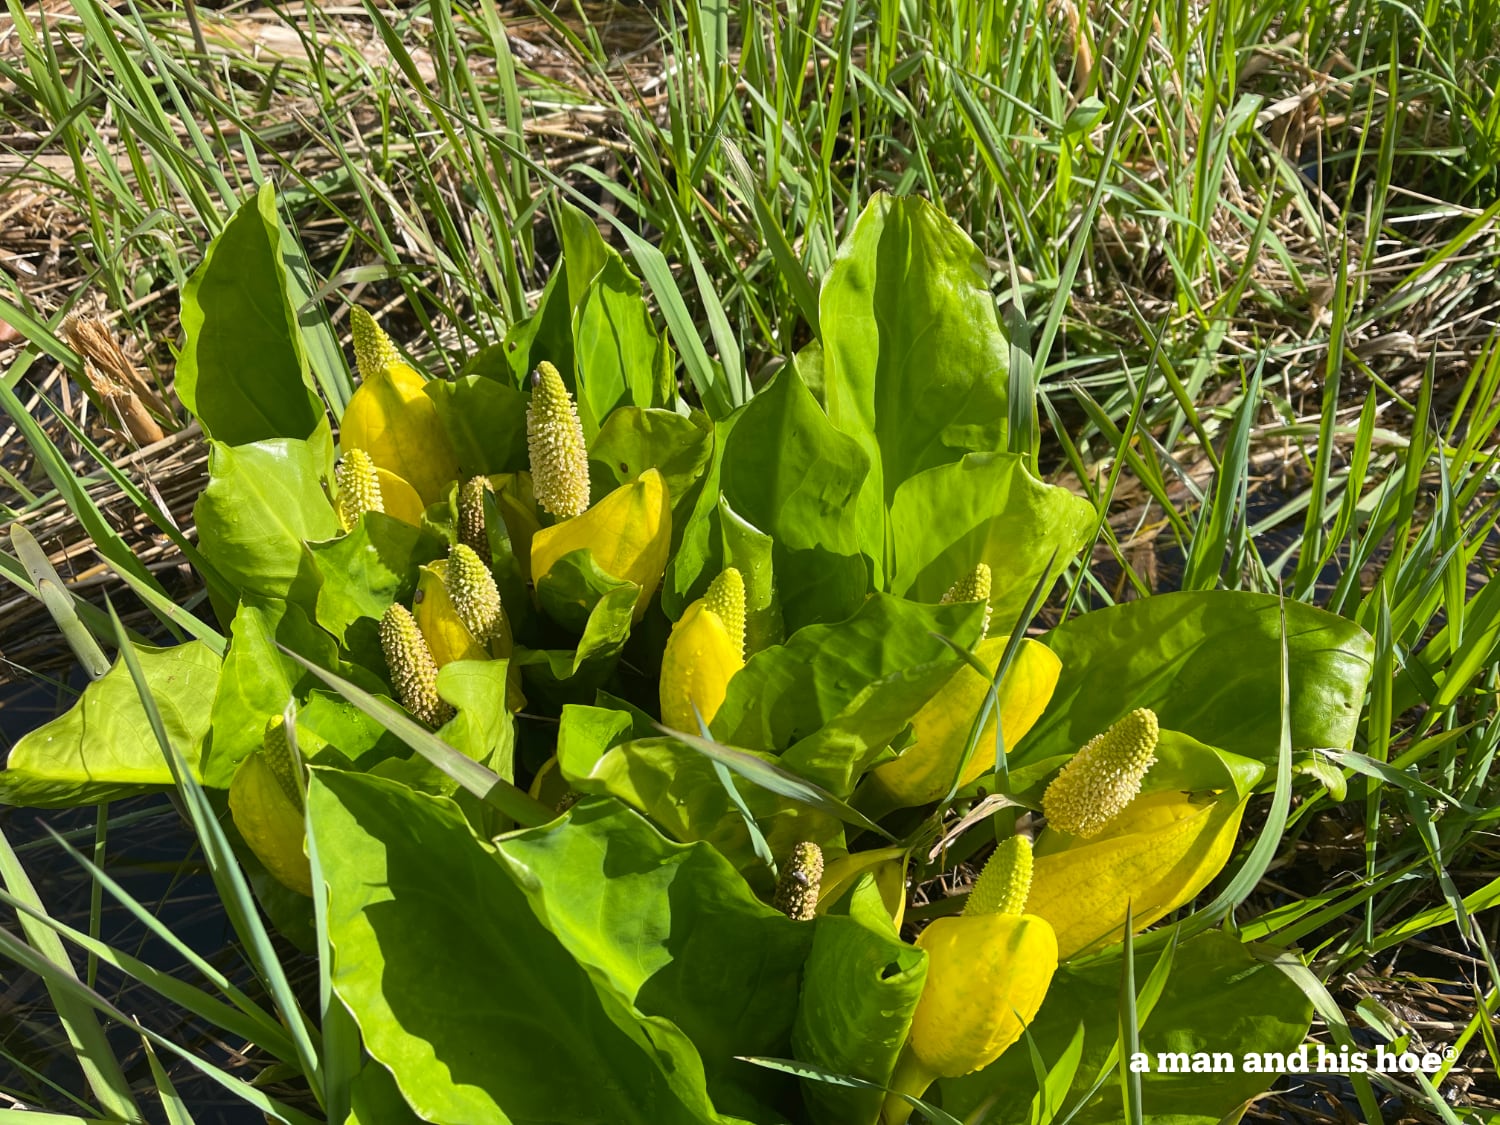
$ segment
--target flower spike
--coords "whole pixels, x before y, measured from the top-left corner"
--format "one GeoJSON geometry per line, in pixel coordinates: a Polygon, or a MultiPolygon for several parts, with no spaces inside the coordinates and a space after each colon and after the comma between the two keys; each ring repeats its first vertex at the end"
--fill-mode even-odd
{"type": "Polygon", "coordinates": [[[1031,843],[1026,836],[1015,835],[1001,842],[993,853],[972,890],[963,912],[967,916],[994,914],[1019,915],[1025,912],[1032,878],[1033,858],[1031,843]]]}
{"type": "Polygon", "coordinates": [[[484,502],[485,492],[490,486],[485,476],[473,476],[461,485],[458,495],[458,541],[473,550],[481,559],[490,558],[490,549],[487,532],[484,502]]]}
{"type": "Polygon", "coordinates": [[[988,565],[981,561],[973,570],[953,584],[941,599],[941,603],[946,604],[973,601],[985,601],[985,605],[981,637],[987,636],[991,621],[991,609],[988,603],[992,586],[992,572],[988,565]]]}
{"type": "Polygon", "coordinates": [[[404,363],[400,353],[388,336],[379,326],[371,314],[362,307],[355,305],[350,308],[350,322],[357,368],[362,380],[367,381],[388,370],[392,365],[404,363]]]}
{"type": "Polygon", "coordinates": [[[527,411],[527,429],[530,469],[536,499],[543,508],[561,520],[580,516],[589,506],[589,478],[585,439],[576,406],[556,368],[546,361],[540,363],[532,375],[532,392],[527,411]]]}
{"type": "Polygon", "coordinates": [[[380,623],[379,634],[383,651],[399,701],[414,717],[436,729],[453,717],[455,710],[438,695],[436,688],[437,668],[430,650],[409,610],[397,602],[387,609],[380,623]]]}
{"type": "Polygon", "coordinates": [[[340,518],[346,530],[352,529],[360,517],[367,512],[384,512],[383,498],[376,466],[364,450],[353,448],[346,451],[343,458],[334,471],[338,490],[337,502],[340,518]]]}
{"type": "Polygon", "coordinates": [[[466,544],[458,543],[451,548],[447,567],[445,584],[448,595],[460,620],[480,644],[487,644],[504,633],[504,620],[500,595],[493,576],[478,554],[466,544]]]}
{"type": "Polygon", "coordinates": [[[739,570],[729,566],[711,582],[705,594],[705,607],[718,614],[723,621],[731,640],[737,648],[743,661],[744,654],[746,601],[746,593],[743,578],[739,570]]]}
{"type": "Polygon", "coordinates": [[[1155,751],[1159,738],[1159,724],[1154,711],[1139,707],[1087,743],[1050,783],[1041,800],[1050,827],[1081,838],[1095,837],[1128,806],[1140,792],[1142,779],[1155,760],[1155,751]]]}
{"type": "Polygon", "coordinates": [[[773,903],[777,910],[796,921],[808,921],[814,917],[824,869],[824,860],[820,847],[812,841],[803,841],[795,845],[778,881],[773,903]]]}

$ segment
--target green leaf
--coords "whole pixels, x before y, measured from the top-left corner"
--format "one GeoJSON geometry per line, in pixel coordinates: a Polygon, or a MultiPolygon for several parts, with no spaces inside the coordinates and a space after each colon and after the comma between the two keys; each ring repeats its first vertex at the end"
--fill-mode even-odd
{"type": "Polygon", "coordinates": [[[466,375],[455,380],[429,379],[422,389],[432,401],[453,448],[463,477],[528,470],[529,466],[526,426],[527,397],[515,387],[481,375],[466,375]]]}
{"type": "MultiPolygon", "coordinates": [[[[529,374],[544,359],[554,364],[572,389],[571,376],[574,364],[571,320],[572,308],[568,298],[568,268],[566,258],[548,279],[532,316],[510,326],[500,351],[508,362],[517,386],[529,390],[529,374]]],[[[471,364],[474,373],[489,375],[494,352],[490,350],[476,356],[471,364]]]]}
{"type": "Polygon", "coordinates": [[[748,655],[785,640],[785,629],[775,577],[774,560],[774,543],[771,537],[739,516],[721,494],[718,505],[718,519],[724,568],[735,567],[741,572],[746,593],[745,649],[748,655]]]}
{"type": "Polygon", "coordinates": [[[835,718],[874,680],[936,661],[958,661],[936,634],[943,634],[966,646],[977,639],[984,615],[980,604],[922,605],[878,593],[865,601],[853,615],[837,624],[809,626],[793,634],[787,643],[758,652],[729,682],[726,697],[710,726],[717,738],[735,746],[764,751],[781,750],[821,729],[835,718]]]}
{"type": "Polygon", "coordinates": [[[861,776],[881,759],[881,752],[905,729],[919,710],[954,675],[954,661],[945,658],[883,676],[867,685],[826,725],[794,744],[782,756],[782,766],[825,787],[840,797],[848,797],[861,776]]]}
{"type": "MultiPolygon", "coordinates": [[[[808,959],[792,1040],[795,1057],[831,1072],[886,1086],[903,1045],[925,981],[927,960],[925,952],[898,939],[873,878],[866,875],[852,888],[851,897],[816,919],[812,950],[808,959]]],[[[809,1080],[803,1082],[803,1095],[816,1125],[875,1125],[884,1099],[882,1092],[809,1080]]]]}
{"type": "Polygon", "coordinates": [[[870,465],[858,443],[836,431],[791,367],[782,369],[726,426],[717,488],[734,512],[773,540],[772,558],[787,631],[807,624],[841,620],[857,607],[869,588],[868,564],[861,554],[855,506],[870,465]]]}
{"type": "Polygon", "coordinates": [[[1209,746],[1181,732],[1162,729],[1156,751],[1156,760],[1144,778],[1141,788],[1142,794],[1170,789],[1197,793],[1208,790],[1231,791],[1243,797],[1251,792],[1265,774],[1266,768],[1262,762],[1209,746]]]}
{"type": "MultiPolygon", "coordinates": [[[[38,807],[64,807],[101,802],[173,784],[173,776],[155,736],[128,668],[120,658],[108,673],[85,688],[79,701],[65,714],[23,735],[11,750],[5,771],[0,772],[0,803],[38,807]]],[[[166,735],[193,769],[197,768],[221,666],[220,658],[199,641],[168,648],[135,647],[143,674],[160,711],[166,735]]]]}
{"type": "MultiPolygon", "coordinates": [[[[1140,1032],[1140,1050],[1149,1056],[1150,1070],[1140,1074],[1146,1122],[1177,1125],[1215,1125],[1245,1101],[1267,1088],[1279,1075],[1246,1073],[1241,1063],[1246,1052],[1293,1051],[1305,1042],[1313,1007],[1289,978],[1223,932],[1213,931],[1179,944],[1169,979],[1140,1032]],[[1233,1073],[1163,1073],[1157,1054],[1167,1052],[1228,1052],[1233,1056],[1233,1073]]],[[[1083,1058],[1066,1104],[1070,1108],[1088,1088],[1119,1038],[1118,994],[1123,955],[1119,950],[1081,964],[1063,964],[1055,973],[1044,1004],[1028,1031],[1046,1061],[1062,1057],[1082,1020],[1085,1030],[1083,1058]]],[[[940,1081],[943,1109],[961,1118],[993,1097],[989,1121],[1024,1120],[1038,1086],[1027,1052],[1013,1047],[992,1065],[968,1077],[940,1081]]],[[[1114,1125],[1124,1121],[1118,1087],[1108,1082],[1072,1120],[1073,1125],[1114,1125]]],[[[1155,953],[1136,954],[1136,978],[1145,979],[1155,953]]]]}
{"type": "Polygon", "coordinates": [[[659,469],[665,481],[675,520],[685,517],[693,486],[705,473],[712,451],[712,430],[672,411],[624,406],[610,414],[588,447],[596,500],[650,468],[659,469]]]}
{"type": "MultiPolygon", "coordinates": [[[[594,746],[582,740],[559,742],[559,767],[571,786],[580,792],[614,796],[651,817],[661,829],[680,842],[706,841],[722,854],[763,892],[771,888],[770,873],[758,859],[748,827],[715,773],[715,761],[671,737],[636,739],[613,747],[594,759],[594,746]]],[[[785,856],[798,841],[811,840],[823,846],[843,846],[842,827],[837,818],[751,784],[740,784],[738,790],[776,856],[785,856]]],[[[772,761],[769,755],[757,755],[764,761],[772,761]]]]}
{"type": "Polygon", "coordinates": [[[334,641],[311,623],[302,609],[284,602],[249,602],[240,604],[232,625],[230,646],[225,656],[211,711],[212,735],[204,751],[200,773],[205,786],[227,789],[240,762],[261,747],[266,724],[281,713],[296,692],[296,685],[308,683],[304,670],[284,656],[279,646],[298,652],[317,663],[333,665],[338,657],[334,641]]]}
{"type": "Polygon", "coordinates": [[[308,787],[308,817],[329,894],[327,929],[333,951],[332,988],[355,1016],[370,1054],[390,1069],[409,1104],[426,1120],[550,1125],[559,1121],[692,1125],[720,1121],[706,1093],[701,1062],[688,1039],[666,1019],[639,1016],[613,989],[591,977],[537,918],[507,869],[470,832],[454,805],[379,778],[318,769],[308,787]]]}
{"type": "Polygon", "coordinates": [[[234,446],[276,438],[307,439],[323,419],[323,409],[314,391],[300,327],[290,298],[273,186],[268,182],[239,208],[210,246],[204,261],[182,289],[181,319],[186,339],[177,364],[177,391],[185,406],[198,418],[211,439],[234,446]]]}
{"type": "Polygon", "coordinates": [[[537,601],[552,620],[575,634],[585,630],[595,609],[609,594],[628,588],[632,598],[638,596],[640,588],[636,583],[615,577],[603,571],[595,561],[590,548],[581,548],[562,555],[537,583],[537,601]]]}
{"type": "Polygon", "coordinates": [[[964,453],[998,451],[1005,447],[1009,348],[1000,328],[984,257],[968,237],[933,205],[917,197],[895,198],[880,193],[870,200],[839,252],[820,293],[822,372],[828,417],[838,429],[857,438],[872,465],[867,489],[859,503],[865,544],[873,551],[877,586],[892,565],[884,532],[885,514],[901,484],[923,470],[957,460],[964,453]]]}
{"type": "Polygon", "coordinates": [[[278,438],[235,447],[215,441],[209,445],[209,482],[193,507],[201,551],[240,594],[292,601],[310,608],[320,580],[306,541],[327,539],[340,533],[340,524],[324,489],[332,476],[332,445],[326,427],[320,427],[312,441],[278,438]]]}
{"type": "Polygon", "coordinates": [[[418,567],[446,554],[447,546],[435,532],[416,528],[377,511],[363,514],[349,533],[308,545],[322,580],[316,599],[317,623],[338,639],[343,646],[371,667],[383,667],[378,638],[378,623],[387,608],[396,601],[408,602],[416,587],[418,567]]]}
{"type": "Polygon", "coordinates": [[[704,844],[682,845],[669,842],[637,814],[612,800],[584,799],[554,824],[506,837],[495,845],[542,921],[577,960],[643,1013],[670,1019],[698,1046],[715,1104],[725,1111],[765,1121],[769,1102],[785,1107],[790,1085],[737,1060],[736,1056],[784,1051],[797,1009],[799,977],[813,937],[813,927],[793,922],[756,899],[723,856],[704,844]]]}
{"type": "MultiPolygon", "coordinates": [[[[1017,750],[1017,766],[1053,755],[1070,754],[1133,708],[1151,707],[1163,726],[1239,755],[1267,763],[1275,762],[1280,739],[1280,648],[1278,599],[1273,595],[1229,591],[1173,592],[1092,612],[1070,620],[1049,633],[1046,641],[1062,661],[1062,674],[1047,712],[1017,750]]],[[[1359,626],[1327,612],[1290,600],[1286,603],[1292,745],[1294,749],[1351,747],[1373,662],[1373,641],[1359,626]]]]}
{"type": "Polygon", "coordinates": [[[508,660],[457,660],[444,665],[438,672],[436,686],[440,696],[457,709],[457,714],[437,732],[442,740],[508,781],[513,779],[514,736],[511,715],[506,706],[508,660]]]}
{"type": "Polygon", "coordinates": [[[1054,581],[1087,542],[1098,520],[1092,505],[1063,488],[1042,483],[1030,475],[1020,454],[980,453],[921,472],[898,487],[888,515],[895,559],[890,592],[924,602],[937,602],[953,584],[983,562],[990,566],[992,576],[991,607],[995,621],[1007,623],[1017,619],[1055,552],[1050,578],[1054,581]]]}
{"type": "Polygon", "coordinates": [[[408,750],[404,743],[352,703],[331,691],[317,690],[310,693],[308,700],[297,713],[299,746],[305,757],[314,762],[322,761],[324,749],[338,753],[339,758],[327,758],[327,764],[342,765],[348,761],[366,770],[384,759],[406,755],[408,750]]]}
{"type": "Polygon", "coordinates": [[[664,579],[663,608],[674,620],[724,567],[724,537],[721,527],[721,503],[761,534],[769,537],[776,584],[787,631],[815,622],[840,620],[854,610],[869,588],[868,563],[861,555],[854,505],[868,469],[868,459],[855,441],[835,431],[793,369],[785,367],[746,405],[715,425],[714,454],[664,579]]]}

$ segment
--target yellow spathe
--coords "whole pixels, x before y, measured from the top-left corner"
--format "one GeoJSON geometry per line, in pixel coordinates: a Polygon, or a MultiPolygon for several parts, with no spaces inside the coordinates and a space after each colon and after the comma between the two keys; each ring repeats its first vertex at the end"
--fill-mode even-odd
{"type": "Polygon", "coordinates": [[[641,587],[633,617],[639,622],[663,575],[670,551],[671,513],[667,487],[658,469],[648,469],[632,482],[618,487],[581,515],[535,532],[532,539],[530,561],[533,581],[540,582],[560,558],[576,550],[589,549],[599,569],[617,579],[631,581],[641,587]]]}
{"type": "MultiPolygon", "coordinates": [[[[974,722],[984,703],[991,681],[963,663],[913,717],[913,742],[898,759],[873,770],[871,786],[889,808],[913,807],[938,800],[948,792],[974,722]]],[[[1062,666],[1058,657],[1043,644],[1026,638],[1021,645],[999,691],[999,710],[1006,747],[1014,747],[1039,719],[1056,686],[1062,666]]],[[[993,715],[981,734],[959,787],[972,783],[994,766],[995,721],[993,715]]],[[[976,654],[988,669],[997,668],[1009,638],[1001,637],[980,642],[976,654]]]]}
{"type": "Polygon", "coordinates": [[[669,728],[696,735],[699,731],[693,708],[695,704],[705,724],[710,723],[725,698],[729,681],[744,665],[740,648],[722,618],[699,599],[690,605],[675,625],[664,648],[660,681],[661,722],[669,728]]]}
{"type": "Polygon", "coordinates": [[[1134,800],[1102,833],[1086,841],[1048,828],[1038,837],[1028,911],[1049,921],[1056,933],[1060,956],[1065,959],[1122,939],[1128,904],[1134,929],[1137,933],[1196,896],[1228,862],[1247,800],[1227,791],[1207,801],[1196,801],[1181,791],[1171,790],[1142,795],[1134,800]]]}

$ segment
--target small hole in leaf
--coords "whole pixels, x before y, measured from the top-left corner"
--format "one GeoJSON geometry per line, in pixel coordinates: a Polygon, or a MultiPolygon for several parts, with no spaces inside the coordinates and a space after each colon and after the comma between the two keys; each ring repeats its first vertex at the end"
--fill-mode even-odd
{"type": "Polygon", "coordinates": [[[900,967],[896,962],[891,962],[884,967],[881,973],[881,980],[888,980],[898,975],[901,971],[900,967]]]}

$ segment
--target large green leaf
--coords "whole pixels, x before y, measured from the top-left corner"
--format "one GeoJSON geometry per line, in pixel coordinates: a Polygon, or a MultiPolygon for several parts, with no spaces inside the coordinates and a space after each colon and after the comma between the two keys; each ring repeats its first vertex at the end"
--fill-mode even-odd
{"type": "Polygon", "coordinates": [[[429,379],[423,387],[424,393],[432,400],[458,460],[463,477],[528,470],[529,464],[526,430],[527,397],[507,383],[479,375],[466,375],[454,380],[429,379]]]}
{"type": "MultiPolygon", "coordinates": [[[[1052,630],[1046,641],[1062,660],[1062,674],[1046,714],[1019,747],[1014,760],[1018,766],[1053,755],[1071,753],[1134,707],[1154,708],[1163,726],[1239,755],[1274,763],[1280,735],[1280,615],[1276,596],[1230,591],[1168,593],[1081,615],[1052,630]]],[[[1289,600],[1286,607],[1289,658],[1291,735],[1294,748],[1349,748],[1352,744],[1372,666],[1374,641],[1358,625],[1324,611],[1289,600]]]]}
{"type": "MultiPolygon", "coordinates": [[[[847,899],[817,919],[811,955],[808,959],[793,1037],[794,1056],[801,1062],[813,1063],[833,1073],[888,1085],[926,979],[927,960],[925,952],[899,939],[873,878],[864,876],[847,899]]],[[[807,1080],[802,1089],[813,1120],[820,1125],[875,1125],[884,1099],[880,1092],[807,1080]]]]}
{"type": "Polygon", "coordinates": [[[840,620],[854,610],[869,588],[869,563],[862,555],[854,506],[868,470],[868,459],[855,441],[833,428],[794,370],[785,367],[747,404],[715,425],[713,454],[663,582],[663,608],[674,620],[725,566],[724,506],[771,541],[771,555],[783,620],[788,632],[809,623],[840,620]]]}
{"type": "MultiPolygon", "coordinates": [[[[672,738],[654,737],[622,742],[595,758],[597,744],[591,738],[562,738],[559,742],[559,767],[571,786],[578,792],[613,796],[651,817],[667,834],[684,843],[702,840],[712,845],[761,890],[769,890],[771,877],[757,854],[749,829],[709,757],[672,738]]],[[[833,816],[769,791],[739,777],[732,781],[776,859],[787,856],[797,842],[809,840],[827,848],[843,849],[842,824],[833,816]]]]}
{"type": "MultiPolygon", "coordinates": [[[[11,750],[5,771],[0,772],[0,803],[41,807],[64,807],[99,802],[173,784],[171,771],[153,732],[128,668],[120,658],[101,679],[87,686],[78,702],[65,714],[23,735],[11,750]]],[[[143,675],[159,710],[166,735],[192,768],[197,768],[221,666],[220,658],[199,641],[162,649],[136,646],[143,675]]]]}
{"type": "Polygon", "coordinates": [[[182,289],[181,320],[186,339],[175,370],[178,395],[212,438],[232,446],[274,438],[308,438],[323,417],[323,409],[312,388],[310,369],[295,311],[288,295],[286,267],[281,255],[282,236],[272,184],[268,182],[239,208],[210,246],[204,261],[182,289]]]}
{"type": "Polygon", "coordinates": [[[837,255],[820,293],[822,375],[828,416],[840,430],[857,438],[872,462],[869,486],[860,500],[861,523],[880,583],[892,564],[883,530],[885,514],[901,484],[923,470],[957,460],[964,453],[1003,450],[1007,414],[1008,346],[1000,328],[983,255],[953,222],[926,200],[875,195],[837,255]]]}
{"type": "Polygon", "coordinates": [[[958,658],[935,634],[943,634],[963,646],[977,640],[984,612],[979,604],[922,605],[879,593],[865,601],[853,615],[837,624],[808,626],[793,634],[785,644],[758,652],[730,681],[725,699],[710,726],[721,741],[752,750],[779,751],[810,735],[841,714],[874,680],[944,659],[956,663],[958,658]]]}
{"type": "Polygon", "coordinates": [[[557,1122],[686,1125],[720,1121],[705,1091],[702,1064],[688,1039],[666,1019],[641,1016],[620,996],[590,976],[538,919],[507,869],[470,832],[454,804],[373,776],[316,770],[307,794],[309,819],[328,890],[327,932],[333,949],[332,984],[358,1023],[369,1053],[391,1071],[409,1104],[426,1120],[492,1125],[553,1125],[557,1122]]]}
{"type": "Polygon", "coordinates": [[[514,735],[511,714],[506,707],[508,660],[458,660],[446,664],[439,670],[436,685],[439,696],[457,709],[457,714],[437,733],[447,744],[479,762],[507,781],[513,780],[514,735]]]}
{"type": "Polygon", "coordinates": [[[312,440],[274,439],[236,446],[211,441],[209,448],[209,483],[195,503],[194,512],[202,552],[240,593],[293,601],[310,608],[320,580],[306,541],[326,539],[341,532],[339,521],[324,489],[332,474],[332,445],[326,427],[320,426],[312,440]]]}
{"type": "MultiPolygon", "coordinates": [[[[1292,1052],[1305,1041],[1313,1008],[1296,984],[1275,966],[1261,961],[1228,934],[1213,930],[1178,946],[1166,986],[1140,1033],[1140,1050],[1149,1055],[1150,1070],[1140,1074],[1146,1121],[1167,1125],[1214,1125],[1273,1081],[1274,1075],[1242,1072],[1241,1060],[1246,1052],[1292,1052]],[[1163,1073],[1156,1056],[1163,1052],[1229,1052],[1235,1066],[1232,1073],[1163,1073]]],[[[1065,1105],[1070,1108],[1092,1082],[1118,1038],[1121,952],[1079,965],[1059,966],[1043,1006],[1028,1030],[1047,1066],[1057,1062],[1082,1021],[1085,1031],[1083,1057],[1065,1105]]],[[[992,1065],[969,1077],[940,1082],[942,1108],[960,1118],[994,1097],[988,1121],[1025,1121],[1036,1087],[1032,1061],[1022,1044],[1015,1045],[992,1065]]],[[[1118,1081],[1110,1078],[1073,1121],[1077,1125],[1115,1125],[1126,1121],[1118,1081]]],[[[1155,955],[1137,954],[1135,980],[1145,981],[1155,955]]]]}
{"type": "Polygon", "coordinates": [[[633,480],[650,467],[661,471],[673,511],[674,524],[685,517],[693,486],[705,472],[712,450],[712,428],[705,418],[703,425],[672,411],[625,406],[611,413],[588,448],[596,501],[615,488],[633,480]]]}
{"type": "Polygon", "coordinates": [[[304,684],[312,678],[280,651],[279,644],[325,667],[337,664],[337,647],[328,635],[315,627],[300,608],[280,601],[246,601],[238,607],[231,629],[231,644],[225,656],[212,707],[212,736],[204,750],[201,773],[204,785],[228,789],[239,763],[262,745],[264,730],[269,720],[281,714],[300,682],[304,684]]]}
{"type": "Polygon", "coordinates": [[[308,544],[322,581],[316,597],[316,621],[369,667],[382,667],[377,631],[380,618],[394,601],[408,602],[415,589],[420,566],[447,553],[447,545],[435,531],[415,528],[381,512],[364,513],[349,532],[327,540],[308,544]]]}
{"type": "Polygon", "coordinates": [[[992,575],[991,605],[995,619],[1006,629],[1019,615],[1055,552],[1051,575],[1055,579],[1089,539],[1097,519],[1091,504],[1061,487],[1044,484],[1030,475],[1020,454],[981,453],[923,471],[897,487],[889,515],[895,569],[890,581],[891,592],[925,602],[937,602],[953,584],[982,562],[989,565],[992,575]]]}
{"type": "Polygon", "coordinates": [[[869,588],[868,562],[861,554],[855,506],[870,465],[858,443],[834,429],[792,367],[786,367],[738,413],[724,438],[718,488],[734,512],[773,540],[772,555],[785,626],[789,632],[807,624],[841,620],[854,610],[869,588]]]}
{"type": "Polygon", "coordinates": [[[789,1082],[736,1060],[736,1056],[784,1053],[797,1007],[799,976],[813,936],[812,927],[796,923],[757,900],[722,855],[704,844],[680,845],[668,841],[638,815],[613,800],[584,799],[561,820],[496,843],[543,923],[578,960],[644,1013],[669,1018],[691,1038],[702,1057],[714,1103],[727,1112],[764,1120],[767,1103],[785,1106],[789,1082]]]}

